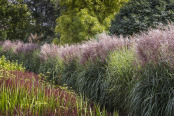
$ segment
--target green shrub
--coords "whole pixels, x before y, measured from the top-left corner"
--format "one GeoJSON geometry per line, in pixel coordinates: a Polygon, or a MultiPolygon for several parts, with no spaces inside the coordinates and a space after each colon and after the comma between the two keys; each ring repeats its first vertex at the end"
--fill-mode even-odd
{"type": "Polygon", "coordinates": [[[5,56],[2,56],[0,59],[0,69],[11,71],[17,71],[15,70],[23,71],[26,69],[24,68],[23,68],[22,64],[19,64],[15,62],[11,62],[8,60],[6,60],[5,56]]]}
{"type": "Polygon", "coordinates": [[[131,106],[132,116],[173,116],[174,114],[174,83],[173,85],[174,79],[174,69],[170,67],[165,63],[160,63],[157,65],[148,65],[143,69],[141,70],[141,74],[139,75],[139,79],[137,83],[133,88],[130,94],[131,98],[130,102],[131,106]]]}
{"type": "Polygon", "coordinates": [[[113,20],[111,24],[110,31],[111,34],[121,35],[128,36],[126,35],[131,35],[142,32],[143,31],[147,31],[149,27],[155,28],[160,24],[166,24],[169,22],[174,22],[174,3],[173,3],[169,0],[130,0],[125,6],[121,8],[119,13],[115,16],[115,20],[113,20]]]}

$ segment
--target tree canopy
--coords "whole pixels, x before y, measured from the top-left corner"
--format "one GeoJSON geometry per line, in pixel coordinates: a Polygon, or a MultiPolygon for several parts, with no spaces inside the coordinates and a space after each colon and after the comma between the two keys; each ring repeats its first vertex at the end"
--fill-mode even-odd
{"type": "Polygon", "coordinates": [[[51,0],[24,0],[24,3],[27,4],[28,7],[31,13],[33,25],[30,30],[31,32],[32,33],[43,34],[43,39],[48,39],[50,35],[52,38],[54,35],[54,31],[56,24],[56,20],[60,15],[60,6],[59,8],[58,4],[54,4],[51,0]]]}
{"type": "Polygon", "coordinates": [[[56,20],[58,16],[59,18],[60,12],[60,8],[57,3],[56,5],[50,0],[1,0],[0,3],[0,39],[3,40],[8,39],[13,40],[18,39],[26,41],[29,36],[33,33],[33,34],[42,35],[42,40],[49,40],[50,38],[54,38],[55,34],[54,31],[56,24],[56,20]]]}
{"type": "Polygon", "coordinates": [[[118,14],[116,15],[114,20],[112,21],[110,31],[111,34],[122,35],[127,36],[139,33],[145,31],[146,31],[150,28],[155,28],[159,26],[161,24],[168,24],[168,22],[174,22],[174,2],[171,2],[174,0],[130,0],[125,6],[121,8],[118,14]]]}
{"type": "Polygon", "coordinates": [[[56,26],[55,31],[61,34],[60,40],[62,44],[67,43],[74,43],[81,42],[85,40],[87,40],[95,35],[104,31],[107,31],[111,21],[114,16],[119,10],[120,8],[127,0],[59,0],[59,5],[61,6],[62,10],[61,15],[57,20],[58,25],[56,26]]]}
{"type": "Polygon", "coordinates": [[[0,40],[11,39],[9,40],[16,39],[24,39],[27,33],[27,29],[30,24],[31,15],[26,4],[22,4],[22,1],[20,0],[10,1],[12,0],[1,0],[0,3],[0,40]]]}

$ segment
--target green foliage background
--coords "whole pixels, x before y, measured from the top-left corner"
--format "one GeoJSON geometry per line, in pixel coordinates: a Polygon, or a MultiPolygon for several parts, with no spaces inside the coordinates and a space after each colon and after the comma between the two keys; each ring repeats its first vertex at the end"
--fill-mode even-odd
{"type": "Polygon", "coordinates": [[[29,32],[28,36],[30,36],[30,33],[34,33],[33,34],[37,33],[38,35],[42,35],[42,38],[40,38],[41,41],[50,42],[51,42],[54,37],[58,37],[57,36],[54,32],[54,31],[56,24],[56,20],[60,15],[60,9],[59,5],[58,5],[54,3],[50,0],[23,0],[26,5],[27,3],[28,8],[31,13],[32,20],[32,24],[30,28],[29,27],[29,32]]]}
{"type": "Polygon", "coordinates": [[[127,0],[82,0],[60,0],[59,3],[62,8],[62,12],[61,16],[57,19],[57,22],[58,24],[55,29],[56,32],[60,33],[61,37],[60,36],[60,41],[62,44],[67,43],[75,43],[90,39],[90,38],[99,33],[102,33],[103,31],[107,31],[109,26],[110,26],[110,23],[116,12],[118,12],[123,3],[127,1],[127,0]]]}
{"type": "Polygon", "coordinates": [[[41,37],[40,38],[41,41],[50,42],[51,42],[54,37],[59,37],[54,32],[55,27],[56,23],[56,18],[59,17],[60,13],[60,8],[59,6],[54,4],[52,1],[48,0],[40,0],[42,1],[34,0],[14,0],[16,1],[8,0],[1,0],[0,3],[0,40],[7,40],[5,39],[14,40],[20,40],[27,41],[28,37],[32,34],[36,34],[41,37]]]}
{"type": "Polygon", "coordinates": [[[115,16],[115,20],[112,21],[110,29],[109,29],[111,34],[121,35],[128,36],[126,35],[131,35],[142,32],[143,31],[147,31],[149,27],[155,28],[161,24],[166,24],[169,22],[174,22],[174,2],[173,4],[172,0],[130,0],[125,6],[121,8],[119,13],[115,16]]]}
{"type": "Polygon", "coordinates": [[[28,28],[30,24],[30,20],[31,16],[30,12],[29,12],[26,4],[22,4],[21,2],[22,2],[21,0],[17,0],[14,2],[10,2],[7,0],[1,0],[0,3],[0,35],[0,40],[10,39],[11,40],[16,39],[20,39],[22,40],[26,37],[28,28]]]}

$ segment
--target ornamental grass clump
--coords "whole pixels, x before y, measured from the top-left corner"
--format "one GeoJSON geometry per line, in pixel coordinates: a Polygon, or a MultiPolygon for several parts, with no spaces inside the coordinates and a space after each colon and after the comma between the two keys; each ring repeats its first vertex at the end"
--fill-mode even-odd
{"type": "Polygon", "coordinates": [[[79,62],[84,63],[90,60],[95,61],[98,59],[100,59],[104,61],[110,51],[112,51],[120,49],[125,46],[131,46],[132,41],[122,38],[124,37],[119,38],[115,37],[111,37],[105,34],[101,34],[97,40],[94,40],[94,39],[87,42],[81,43],[83,44],[69,45],[62,46],[52,45],[46,44],[42,46],[41,47],[40,57],[47,60],[49,57],[53,58],[57,56],[67,63],[73,61],[77,59],[79,62]]]}
{"type": "Polygon", "coordinates": [[[49,59],[41,63],[39,68],[38,71],[40,73],[44,74],[46,76],[46,80],[51,82],[55,84],[61,84],[60,81],[62,77],[63,74],[64,76],[64,69],[65,67],[63,61],[59,58],[49,58],[49,59]]]}
{"type": "Polygon", "coordinates": [[[93,40],[86,42],[85,43],[81,45],[81,49],[82,51],[80,55],[80,62],[83,63],[84,63],[90,60],[94,61],[98,61],[96,60],[101,59],[102,61],[106,61],[105,60],[110,52],[113,51],[121,49],[124,47],[128,47],[129,45],[129,48],[132,44],[132,41],[127,38],[120,37],[120,38],[115,37],[111,37],[111,36],[105,34],[101,34],[101,36],[100,34],[97,40],[93,40]]]}
{"type": "Polygon", "coordinates": [[[72,61],[77,58],[78,58],[79,55],[78,55],[80,52],[79,45],[70,45],[60,46],[52,44],[53,45],[47,44],[43,44],[45,45],[41,46],[40,57],[45,60],[49,60],[47,59],[52,58],[58,57],[62,59],[63,60],[65,61],[63,62],[68,62],[72,61]]]}
{"type": "Polygon", "coordinates": [[[137,82],[133,87],[131,91],[129,96],[130,100],[129,104],[128,104],[130,108],[130,114],[133,116],[155,116],[153,115],[162,116],[173,116],[174,114],[174,83],[173,85],[174,79],[174,61],[173,63],[174,55],[174,26],[172,23],[171,25],[154,30],[150,30],[147,34],[143,34],[137,37],[139,39],[138,40],[135,47],[136,49],[137,57],[139,60],[141,67],[142,67],[137,74],[137,82]]]}
{"type": "Polygon", "coordinates": [[[161,27],[158,29],[153,30],[149,30],[149,32],[148,33],[144,33],[136,37],[137,41],[135,47],[138,57],[142,65],[149,63],[155,63],[166,62],[171,65],[174,65],[174,30],[174,25],[172,24],[170,25],[165,27],[161,27]]]}
{"type": "Polygon", "coordinates": [[[3,49],[3,51],[7,51],[11,50],[16,54],[22,53],[26,54],[30,52],[32,52],[39,48],[40,47],[36,44],[30,43],[24,43],[21,41],[15,41],[13,42],[9,40],[5,40],[7,41],[4,41],[2,45],[3,49]]]}
{"type": "MultiPolygon", "coordinates": [[[[105,85],[103,80],[106,72],[106,63],[103,62],[99,60],[94,62],[93,61],[89,61],[84,65],[80,63],[74,64],[76,65],[70,65],[75,67],[74,68],[77,70],[72,70],[71,69],[72,73],[71,77],[68,78],[68,76],[67,74],[65,78],[62,79],[66,80],[65,82],[73,84],[72,81],[73,82],[74,82],[76,86],[75,85],[76,90],[80,93],[83,93],[84,95],[85,96],[91,100],[97,102],[95,103],[99,103],[101,106],[105,106],[105,89],[107,89],[107,87],[105,85]],[[71,80],[72,82],[70,82],[71,80]],[[76,78],[73,78],[74,77],[76,78]]],[[[68,74],[70,75],[70,73],[68,74]]],[[[107,109],[109,109],[108,107],[107,109]]]]}
{"type": "Polygon", "coordinates": [[[119,109],[119,111],[123,113],[127,113],[128,111],[127,107],[126,109],[129,100],[128,99],[129,93],[133,86],[135,82],[135,75],[139,69],[139,68],[137,65],[135,68],[135,64],[137,64],[137,60],[135,56],[134,51],[131,49],[124,48],[123,50],[117,51],[114,52],[110,54],[108,59],[107,60],[107,70],[105,76],[105,82],[107,85],[107,92],[106,96],[108,97],[106,101],[107,101],[107,106],[111,108],[115,108],[119,109]]]}
{"type": "Polygon", "coordinates": [[[166,63],[160,63],[156,65],[148,64],[145,68],[141,70],[141,74],[138,76],[139,80],[138,81],[134,86],[130,93],[130,101],[128,105],[130,106],[130,114],[133,116],[173,116],[174,114],[174,83],[173,85],[174,79],[174,69],[170,67],[171,66],[166,63]]]}

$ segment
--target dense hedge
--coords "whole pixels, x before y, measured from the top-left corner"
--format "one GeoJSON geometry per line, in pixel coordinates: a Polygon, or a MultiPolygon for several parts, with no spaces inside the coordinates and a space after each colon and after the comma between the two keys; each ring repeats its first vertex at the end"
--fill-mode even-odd
{"type": "Polygon", "coordinates": [[[149,27],[155,28],[161,24],[166,24],[169,22],[174,22],[174,3],[169,0],[130,0],[125,6],[121,8],[119,13],[115,16],[115,18],[112,22],[110,29],[110,32],[111,34],[122,35],[126,36],[136,34],[145,31],[147,31],[149,27]]]}

